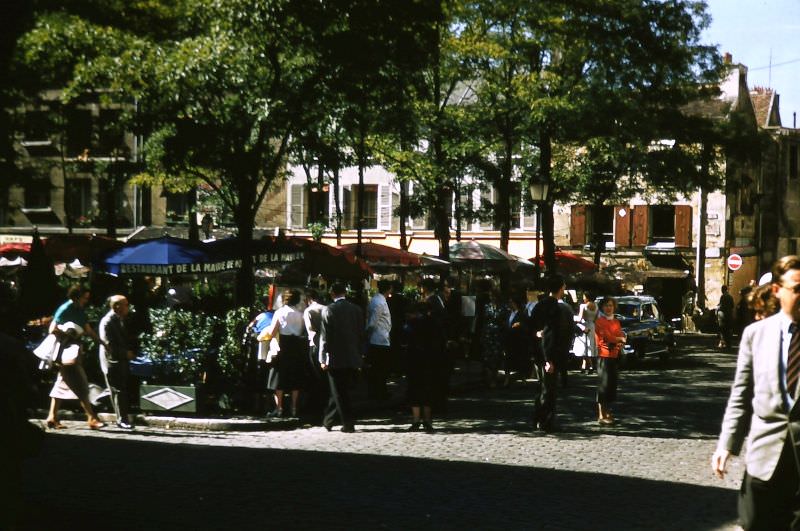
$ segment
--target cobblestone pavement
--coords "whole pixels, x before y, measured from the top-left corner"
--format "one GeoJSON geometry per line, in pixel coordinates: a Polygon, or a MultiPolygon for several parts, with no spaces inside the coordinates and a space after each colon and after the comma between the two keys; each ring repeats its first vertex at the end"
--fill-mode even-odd
{"type": "Polygon", "coordinates": [[[547,435],[532,431],[529,425],[531,382],[520,382],[502,391],[473,388],[451,398],[446,418],[438,421],[436,434],[406,432],[408,417],[404,410],[374,411],[358,423],[355,435],[315,428],[265,432],[201,432],[139,427],[133,434],[110,429],[92,433],[83,422],[68,422],[70,428],[48,436],[41,456],[26,465],[25,489],[27,529],[45,529],[59,521],[61,529],[496,529],[594,530],[601,529],[735,529],[736,491],[744,468],[737,458],[724,482],[711,476],[709,462],[735,365],[735,354],[713,352],[695,338],[665,367],[655,360],[645,360],[622,373],[616,427],[604,428],[595,423],[593,398],[595,377],[573,373],[559,400],[561,431],[547,435]]]}

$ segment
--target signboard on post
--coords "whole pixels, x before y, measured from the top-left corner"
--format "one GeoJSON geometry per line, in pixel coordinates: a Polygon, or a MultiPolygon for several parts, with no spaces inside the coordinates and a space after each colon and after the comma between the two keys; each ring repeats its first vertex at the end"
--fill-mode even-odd
{"type": "Polygon", "coordinates": [[[727,259],[727,264],[728,268],[732,271],[738,271],[741,267],[743,262],[742,257],[738,254],[731,254],[727,259]]]}

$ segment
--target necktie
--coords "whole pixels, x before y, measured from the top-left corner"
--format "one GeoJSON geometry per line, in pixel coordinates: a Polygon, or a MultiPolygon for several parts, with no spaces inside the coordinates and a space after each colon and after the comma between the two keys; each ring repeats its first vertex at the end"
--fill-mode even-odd
{"type": "Polygon", "coordinates": [[[790,396],[794,396],[800,373],[800,327],[794,322],[789,329],[791,336],[788,353],[787,370],[786,376],[787,380],[787,391],[790,396]]]}

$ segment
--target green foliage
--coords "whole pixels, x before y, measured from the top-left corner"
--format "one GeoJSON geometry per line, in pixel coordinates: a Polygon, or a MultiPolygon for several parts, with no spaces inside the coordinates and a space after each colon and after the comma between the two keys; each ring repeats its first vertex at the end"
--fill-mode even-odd
{"type": "Polygon", "coordinates": [[[211,355],[217,346],[214,337],[219,333],[220,318],[213,316],[181,310],[150,308],[149,315],[153,330],[140,335],[141,351],[148,353],[156,366],[157,374],[167,383],[191,385],[202,381],[203,373],[209,370],[212,365],[211,355]]]}
{"type": "Polygon", "coordinates": [[[224,280],[212,277],[203,282],[198,281],[193,284],[192,289],[194,298],[198,301],[197,305],[204,313],[218,316],[222,316],[229,310],[235,306],[234,301],[234,295],[230,289],[231,285],[230,280],[224,280]]]}
{"type": "Polygon", "coordinates": [[[243,341],[245,330],[250,321],[250,309],[245,307],[231,309],[225,315],[223,323],[224,329],[217,362],[222,376],[229,382],[242,384],[247,376],[249,355],[247,348],[243,341]]]}
{"type": "Polygon", "coordinates": [[[318,242],[321,241],[327,227],[327,224],[317,222],[309,224],[307,228],[311,234],[313,240],[318,242]]]}

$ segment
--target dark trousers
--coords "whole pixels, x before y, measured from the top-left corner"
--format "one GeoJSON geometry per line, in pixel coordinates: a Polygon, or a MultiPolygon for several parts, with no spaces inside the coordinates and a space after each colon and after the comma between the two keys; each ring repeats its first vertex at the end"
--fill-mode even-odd
{"type": "Polygon", "coordinates": [[[357,373],[356,369],[350,368],[342,368],[336,369],[328,368],[328,379],[330,387],[330,396],[323,421],[324,426],[329,427],[334,425],[337,413],[341,421],[343,427],[353,428],[354,424],[350,394],[350,390],[353,384],[357,373]]]}
{"type": "Polygon", "coordinates": [[[391,351],[389,346],[376,345],[370,344],[368,349],[366,358],[367,386],[368,397],[372,399],[383,400],[388,398],[387,381],[389,375],[391,363],[390,355],[391,351]]]}
{"type": "Polygon", "coordinates": [[[534,370],[538,379],[538,383],[534,389],[534,410],[533,419],[535,426],[547,431],[555,429],[555,415],[556,409],[558,369],[551,373],[546,373],[543,364],[536,363],[534,370]]]}
{"type": "Polygon", "coordinates": [[[120,421],[129,422],[129,416],[130,404],[129,385],[130,373],[128,359],[116,362],[109,362],[107,378],[109,388],[111,392],[111,399],[118,422],[120,421]]]}
{"type": "Polygon", "coordinates": [[[800,482],[798,478],[798,469],[791,443],[791,437],[788,435],[772,479],[765,481],[752,477],[745,472],[740,491],[738,505],[741,526],[747,531],[800,530],[800,482]]]}
{"type": "Polygon", "coordinates": [[[323,420],[329,397],[329,386],[327,374],[321,370],[318,358],[318,345],[309,346],[308,369],[308,379],[306,387],[306,396],[305,411],[303,411],[303,420],[313,424],[318,424],[323,420]]]}

